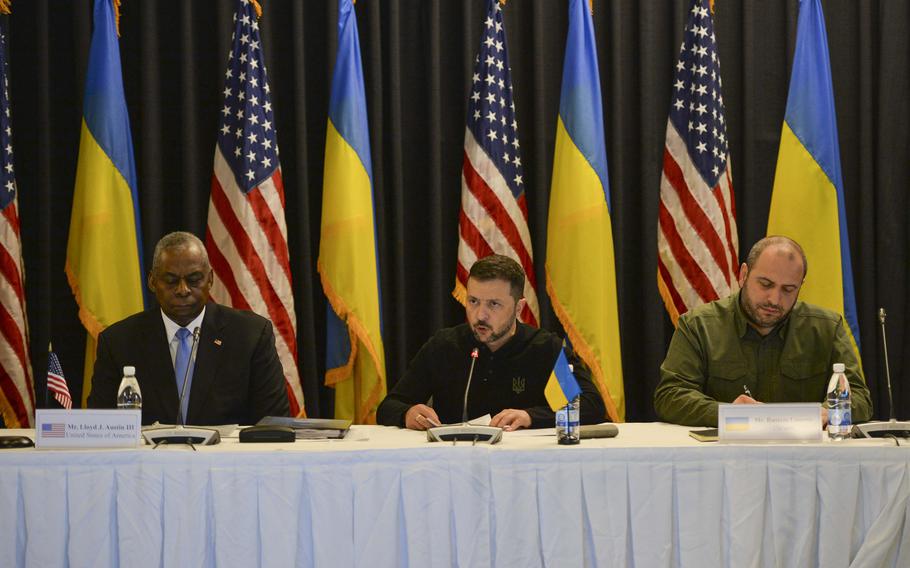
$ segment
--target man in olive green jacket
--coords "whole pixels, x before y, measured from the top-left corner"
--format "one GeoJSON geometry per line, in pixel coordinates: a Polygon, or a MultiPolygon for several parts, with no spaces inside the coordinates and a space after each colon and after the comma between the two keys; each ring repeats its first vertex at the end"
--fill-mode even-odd
{"type": "MultiPolygon", "coordinates": [[[[655,411],[665,421],[692,426],[716,426],[720,401],[741,404],[763,402],[824,402],[833,363],[844,363],[852,391],[852,418],[854,422],[870,420],[872,413],[871,400],[847,326],[838,313],[796,300],[807,270],[807,261],[800,245],[787,237],[767,237],[754,245],[740,271],[739,279],[740,291],[725,298],[696,308],[681,316],[660,372],[661,380],[654,394],[655,411]]],[[[827,423],[827,413],[823,406],[822,421],[827,423]]]]}

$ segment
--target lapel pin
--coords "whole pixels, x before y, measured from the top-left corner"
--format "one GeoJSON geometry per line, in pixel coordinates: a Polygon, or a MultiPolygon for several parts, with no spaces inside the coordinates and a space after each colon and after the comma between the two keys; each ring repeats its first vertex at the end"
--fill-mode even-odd
{"type": "Polygon", "coordinates": [[[221,346],[222,344],[222,340],[220,339],[216,339],[215,338],[214,343],[217,346],[221,346]]]}

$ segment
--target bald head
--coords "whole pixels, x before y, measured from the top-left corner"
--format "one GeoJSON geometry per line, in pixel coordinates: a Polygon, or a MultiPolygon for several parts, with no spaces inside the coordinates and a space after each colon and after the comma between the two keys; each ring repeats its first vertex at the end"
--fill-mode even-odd
{"type": "Polygon", "coordinates": [[[807,259],[801,246],[795,241],[789,237],[777,235],[773,235],[764,238],[755,243],[748,254],[745,265],[748,270],[752,270],[758,261],[760,256],[768,249],[773,249],[770,253],[776,255],[781,255],[792,261],[799,259],[803,268],[802,275],[802,279],[804,280],[808,270],[807,259]]]}

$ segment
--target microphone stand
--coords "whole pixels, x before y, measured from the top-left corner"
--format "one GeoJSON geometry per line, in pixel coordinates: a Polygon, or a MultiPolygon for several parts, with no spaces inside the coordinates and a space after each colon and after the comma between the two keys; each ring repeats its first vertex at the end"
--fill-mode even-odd
{"type": "Polygon", "coordinates": [[[193,332],[193,341],[187,366],[184,375],[177,410],[177,424],[173,427],[166,426],[152,427],[144,429],[142,434],[147,443],[157,448],[161,444],[187,444],[195,451],[195,445],[213,445],[220,442],[220,435],[217,429],[200,427],[186,427],[182,408],[185,399],[189,374],[197,351],[200,329],[197,325],[193,332]]]}
{"type": "Polygon", "coordinates": [[[473,446],[478,443],[495,444],[501,440],[502,429],[497,427],[474,425],[468,424],[468,412],[467,407],[469,391],[476,361],[479,356],[479,349],[475,347],[471,353],[471,364],[464,396],[462,419],[462,424],[456,425],[439,426],[427,429],[427,438],[428,442],[443,441],[451,441],[454,446],[457,441],[471,441],[473,446]]]}
{"type": "Polygon", "coordinates": [[[885,324],[886,314],[884,308],[880,308],[878,314],[882,332],[883,350],[886,374],[886,383],[889,402],[889,421],[877,421],[854,425],[851,435],[855,438],[880,438],[885,437],[910,438],[910,422],[896,420],[895,416],[891,383],[890,370],[888,359],[886,332],[885,324]]]}

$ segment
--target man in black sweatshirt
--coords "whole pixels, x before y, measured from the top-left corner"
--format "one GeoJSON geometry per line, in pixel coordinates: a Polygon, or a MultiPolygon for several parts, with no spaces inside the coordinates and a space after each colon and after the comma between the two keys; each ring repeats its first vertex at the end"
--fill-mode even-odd
{"type": "MultiPolygon", "coordinates": [[[[520,264],[505,256],[491,255],[476,262],[471,268],[466,288],[466,323],[439,331],[425,344],[411,362],[406,372],[378,407],[377,423],[423,430],[436,424],[461,423],[465,391],[473,350],[477,348],[478,354],[467,402],[467,415],[469,419],[491,414],[491,425],[505,429],[553,427],[555,417],[544,396],[544,390],[562,345],[562,340],[553,333],[518,322],[517,317],[525,302],[523,295],[525,276],[520,264]]],[[[599,423],[607,420],[603,399],[592,381],[589,369],[572,353],[567,350],[567,355],[582,391],[580,405],[582,423],[599,423]]]]}

